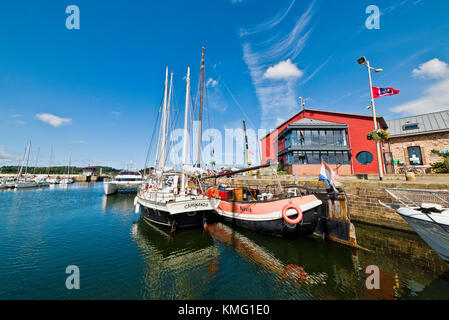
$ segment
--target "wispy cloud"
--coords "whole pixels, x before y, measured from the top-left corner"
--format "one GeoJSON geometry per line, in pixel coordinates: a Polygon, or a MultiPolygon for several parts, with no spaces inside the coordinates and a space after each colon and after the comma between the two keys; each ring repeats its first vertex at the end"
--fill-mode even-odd
{"type": "Polygon", "coordinates": [[[259,33],[263,31],[269,30],[273,28],[283,21],[284,19],[288,14],[295,3],[296,0],[293,0],[287,8],[286,10],[281,11],[275,16],[270,20],[258,25],[258,26],[251,28],[244,29],[244,28],[240,29],[240,36],[242,37],[259,33]]]}
{"type": "Polygon", "coordinates": [[[121,114],[122,113],[117,111],[113,111],[110,113],[116,117],[119,117],[121,114]]]}
{"type": "Polygon", "coordinates": [[[72,140],[71,143],[74,144],[85,144],[86,142],[82,140],[72,140]]]}
{"type": "MultiPolygon", "coordinates": [[[[252,42],[250,37],[245,37],[246,41],[242,44],[243,52],[243,60],[247,64],[250,74],[261,108],[261,124],[262,128],[271,128],[276,123],[282,122],[285,118],[294,113],[298,106],[296,88],[297,84],[297,80],[303,76],[303,71],[298,68],[294,60],[304,48],[307,40],[311,33],[310,23],[313,15],[314,1],[299,18],[295,22],[290,31],[283,35],[272,38],[270,41],[256,42],[252,42]]],[[[258,33],[264,31],[268,31],[277,26],[287,15],[291,11],[294,1],[287,9],[273,19],[250,30],[254,33],[258,33]]]]}
{"type": "Polygon", "coordinates": [[[69,125],[72,123],[72,119],[68,118],[64,118],[48,113],[41,113],[43,114],[38,114],[37,113],[36,118],[50,125],[55,127],[59,127],[63,125],[69,125]]]}
{"type": "Polygon", "coordinates": [[[18,158],[11,155],[10,153],[6,152],[4,147],[0,146],[0,164],[4,165],[5,164],[11,163],[18,160],[18,158]]]}
{"type": "Polygon", "coordinates": [[[415,68],[412,73],[414,76],[430,79],[438,79],[438,81],[434,82],[426,89],[421,97],[400,105],[393,107],[391,111],[398,113],[414,115],[422,113],[424,109],[427,112],[432,112],[445,110],[449,109],[449,71],[447,63],[435,58],[424,63],[415,68]]]}
{"type": "Polygon", "coordinates": [[[16,124],[20,124],[21,125],[27,123],[25,121],[21,120],[16,120],[15,122],[16,124]]]}

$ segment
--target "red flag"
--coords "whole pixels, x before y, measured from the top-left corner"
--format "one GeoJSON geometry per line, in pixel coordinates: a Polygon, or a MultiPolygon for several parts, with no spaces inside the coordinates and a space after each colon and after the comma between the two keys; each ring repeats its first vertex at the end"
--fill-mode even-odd
{"type": "Polygon", "coordinates": [[[382,88],[372,87],[373,95],[374,98],[376,98],[393,95],[399,94],[399,90],[392,88],[382,88]]]}

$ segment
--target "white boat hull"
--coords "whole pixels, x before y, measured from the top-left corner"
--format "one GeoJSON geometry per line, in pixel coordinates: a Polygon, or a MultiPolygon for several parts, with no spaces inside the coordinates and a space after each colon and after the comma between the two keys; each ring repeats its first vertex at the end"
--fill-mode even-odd
{"type": "Polygon", "coordinates": [[[35,182],[20,182],[15,184],[15,188],[20,189],[25,188],[29,188],[38,187],[38,184],[35,182]]]}
{"type": "Polygon", "coordinates": [[[414,208],[404,207],[397,210],[397,212],[416,232],[431,248],[437,252],[440,257],[449,263],[449,214],[444,214],[444,212],[440,214],[428,214],[432,219],[431,219],[425,214],[419,211],[414,208]],[[431,220],[433,219],[436,223],[431,220]]]}
{"type": "Polygon", "coordinates": [[[111,181],[109,182],[104,182],[104,191],[105,195],[111,195],[116,193],[120,191],[137,191],[139,187],[143,184],[143,181],[137,181],[117,182],[111,181]]]}

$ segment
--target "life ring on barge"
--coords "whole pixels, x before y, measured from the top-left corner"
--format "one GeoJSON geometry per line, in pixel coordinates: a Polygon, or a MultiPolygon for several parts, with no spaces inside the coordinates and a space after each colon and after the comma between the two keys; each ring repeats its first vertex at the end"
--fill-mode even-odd
{"type": "Polygon", "coordinates": [[[209,188],[206,192],[206,194],[209,199],[214,198],[218,198],[219,196],[219,192],[217,188],[213,187],[209,188]]]}
{"type": "Polygon", "coordinates": [[[303,218],[303,214],[301,210],[297,205],[293,204],[291,204],[284,206],[284,208],[282,210],[282,216],[283,218],[287,223],[295,225],[301,222],[303,218]],[[287,215],[287,210],[290,210],[288,209],[292,209],[296,210],[298,215],[297,218],[293,219],[289,218],[287,215]]]}

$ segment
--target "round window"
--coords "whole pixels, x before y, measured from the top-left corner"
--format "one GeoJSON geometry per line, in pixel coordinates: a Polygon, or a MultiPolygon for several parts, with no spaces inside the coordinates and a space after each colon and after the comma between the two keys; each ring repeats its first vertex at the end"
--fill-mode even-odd
{"type": "Polygon", "coordinates": [[[363,165],[367,165],[371,163],[373,160],[373,156],[370,152],[366,151],[360,151],[356,156],[356,158],[357,162],[363,165]]]}

